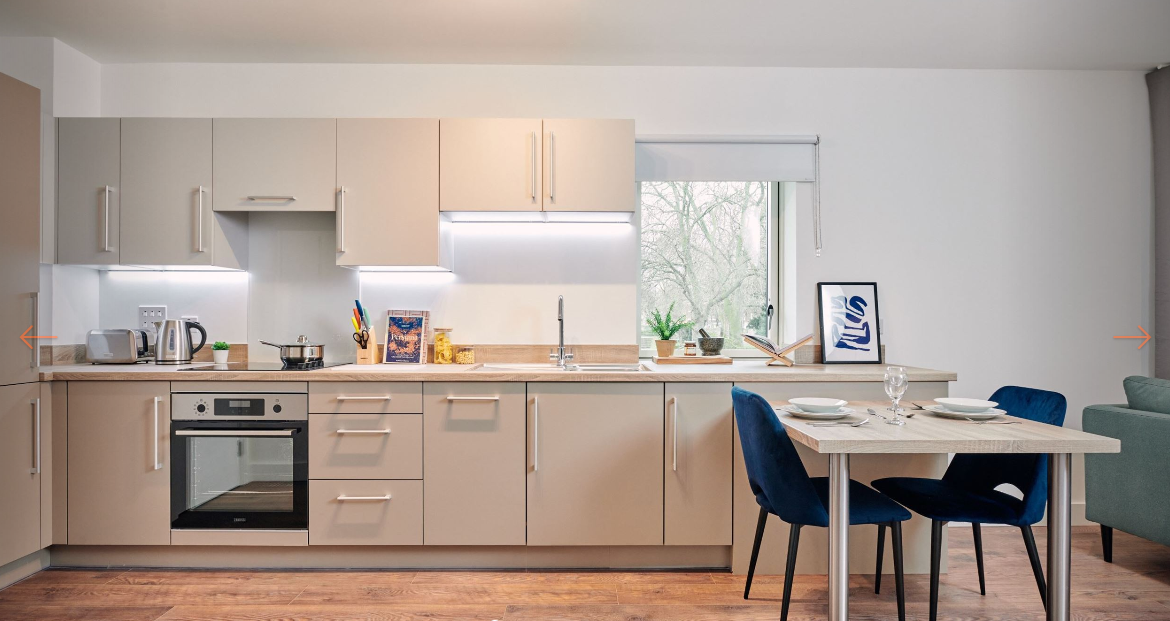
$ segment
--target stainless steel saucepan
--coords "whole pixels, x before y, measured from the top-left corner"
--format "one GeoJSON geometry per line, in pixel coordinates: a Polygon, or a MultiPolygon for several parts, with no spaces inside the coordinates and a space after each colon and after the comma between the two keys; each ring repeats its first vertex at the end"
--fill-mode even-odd
{"type": "Polygon", "coordinates": [[[294,344],[278,344],[261,340],[260,343],[279,348],[282,362],[287,365],[292,365],[323,360],[324,345],[311,343],[306,335],[300,335],[294,344]]]}

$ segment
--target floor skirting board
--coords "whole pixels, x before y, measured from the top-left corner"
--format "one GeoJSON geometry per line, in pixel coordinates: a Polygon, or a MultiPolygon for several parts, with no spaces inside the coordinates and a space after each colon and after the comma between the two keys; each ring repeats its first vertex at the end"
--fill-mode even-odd
{"type": "Polygon", "coordinates": [[[308,568],[449,569],[551,569],[558,568],[639,569],[728,568],[731,563],[731,548],[727,546],[647,546],[569,547],[482,546],[468,547],[422,546],[328,546],[280,547],[156,546],[54,546],[49,549],[50,564],[56,567],[308,568]]]}
{"type": "Polygon", "coordinates": [[[45,568],[50,565],[50,555],[48,550],[41,550],[0,566],[0,589],[19,581],[45,568]]]}

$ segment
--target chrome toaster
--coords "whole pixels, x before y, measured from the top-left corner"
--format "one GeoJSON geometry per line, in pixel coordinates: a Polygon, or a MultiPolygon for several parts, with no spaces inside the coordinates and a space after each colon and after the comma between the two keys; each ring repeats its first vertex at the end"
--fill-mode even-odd
{"type": "Polygon", "coordinates": [[[150,331],[138,329],[108,329],[106,330],[93,330],[87,333],[86,352],[86,360],[91,363],[100,364],[129,364],[151,360],[154,338],[154,334],[150,331]]]}

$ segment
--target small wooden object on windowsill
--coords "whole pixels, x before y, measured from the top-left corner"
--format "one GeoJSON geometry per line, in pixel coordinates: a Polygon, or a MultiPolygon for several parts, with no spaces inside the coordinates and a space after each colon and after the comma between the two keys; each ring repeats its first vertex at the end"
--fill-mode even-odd
{"type": "Polygon", "coordinates": [[[777,352],[770,351],[763,346],[749,339],[745,338],[745,342],[768,355],[770,359],[765,366],[773,366],[780,364],[790,368],[795,364],[794,361],[788,358],[788,354],[792,353],[802,346],[812,341],[813,335],[810,334],[786,346],[777,352]]]}
{"type": "Polygon", "coordinates": [[[356,353],[356,359],[355,364],[360,365],[368,365],[379,364],[381,360],[378,354],[379,345],[374,328],[371,325],[367,331],[369,336],[366,347],[363,349],[359,344],[355,343],[356,353]]]}
{"type": "Polygon", "coordinates": [[[708,356],[698,355],[688,356],[684,355],[682,356],[673,356],[665,357],[653,356],[653,362],[657,364],[681,364],[685,365],[692,364],[731,364],[733,359],[726,356],[708,356]]]}

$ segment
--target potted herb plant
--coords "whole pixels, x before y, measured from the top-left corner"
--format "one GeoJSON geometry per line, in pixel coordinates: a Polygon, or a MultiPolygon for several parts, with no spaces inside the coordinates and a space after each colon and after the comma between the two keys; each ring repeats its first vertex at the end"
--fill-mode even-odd
{"type": "Polygon", "coordinates": [[[216,364],[227,364],[228,362],[230,346],[227,342],[221,341],[215,341],[212,346],[213,362],[216,364]]]}
{"type": "Polygon", "coordinates": [[[652,330],[659,338],[655,343],[658,357],[667,357],[672,356],[678,342],[672,339],[677,332],[684,328],[692,326],[693,322],[687,321],[683,318],[672,318],[674,303],[671,304],[664,316],[657,308],[653,310],[647,321],[652,330]]]}

